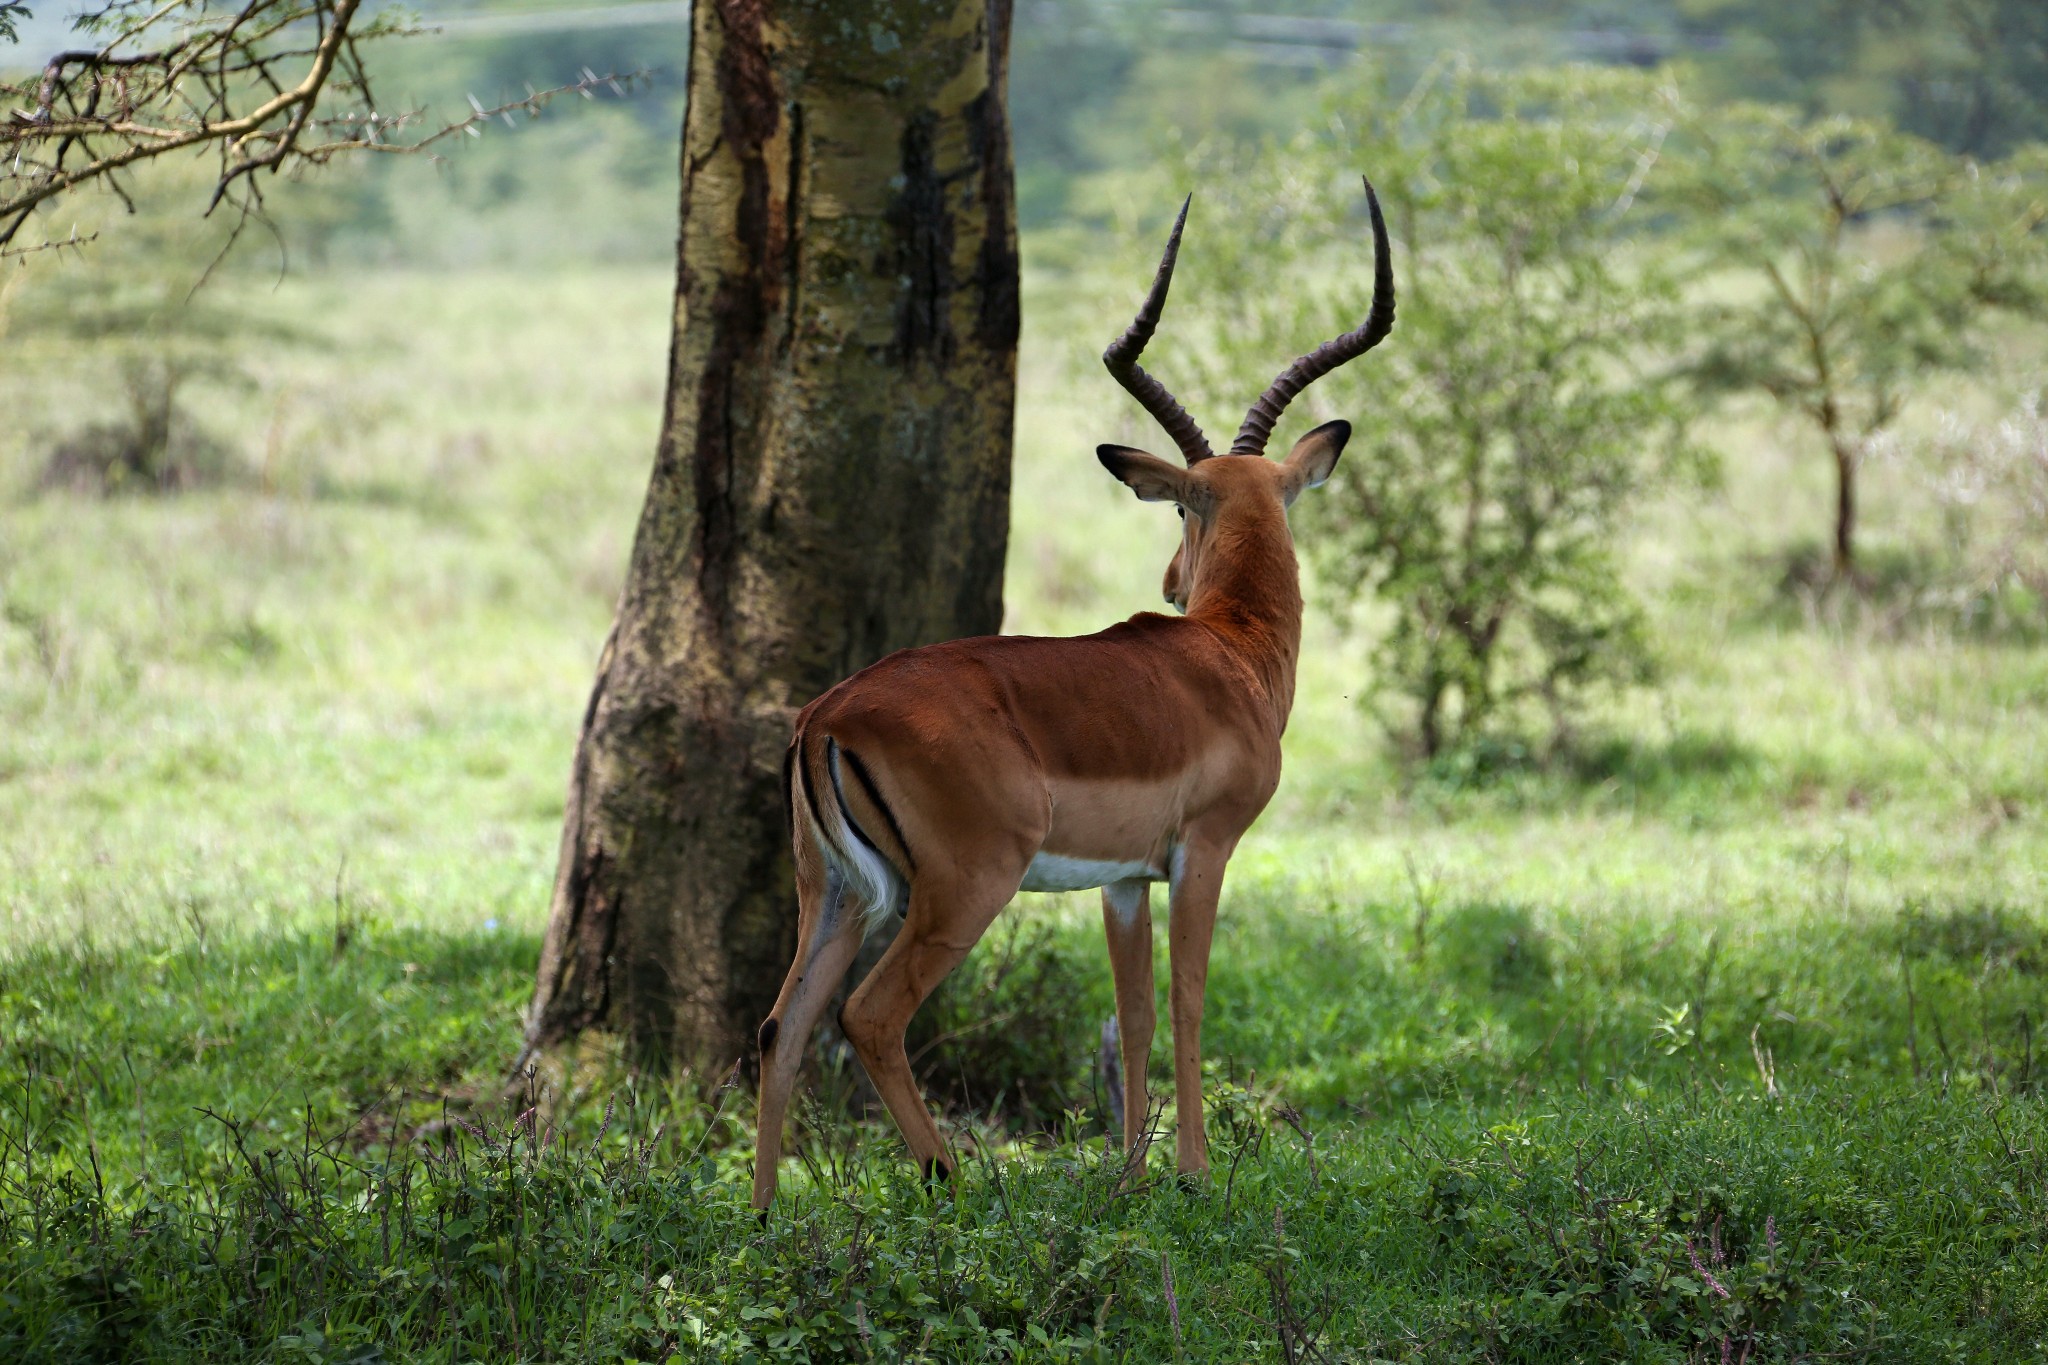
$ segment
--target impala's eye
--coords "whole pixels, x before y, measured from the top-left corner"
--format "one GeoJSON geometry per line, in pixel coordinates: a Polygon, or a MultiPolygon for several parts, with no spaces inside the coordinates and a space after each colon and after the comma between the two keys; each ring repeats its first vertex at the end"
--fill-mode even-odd
{"type": "Polygon", "coordinates": [[[1177,504],[1176,507],[1176,513],[1178,517],[1184,521],[1185,519],[1185,509],[1177,504]]]}

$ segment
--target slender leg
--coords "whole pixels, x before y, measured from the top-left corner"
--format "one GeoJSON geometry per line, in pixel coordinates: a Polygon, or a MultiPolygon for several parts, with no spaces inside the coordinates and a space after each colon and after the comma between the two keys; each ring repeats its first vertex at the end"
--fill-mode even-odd
{"type": "Polygon", "coordinates": [[[798,950],[774,1008],[761,1030],[762,1065],[752,1205],[764,1210],[772,1203],[777,1185],[779,1156],[788,1101],[812,1033],[827,1001],[842,981],[862,941],[860,910],[845,897],[837,876],[799,868],[800,921],[798,950]]]}
{"type": "Polygon", "coordinates": [[[955,1165],[916,1084],[903,1045],[908,1021],[936,986],[965,957],[1008,900],[1016,878],[1001,886],[984,885],[964,891],[940,890],[934,876],[913,885],[903,925],[893,942],[842,1011],[841,1024],[875,1088],[901,1130],[914,1161],[932,1177],[949,1178],[955,1165]]]}
{"type": "Polygon", "coordinates": [[[1146,1072],[1156,1021],[1149,882],[1131,879],[1103,887],[1103,913],[1114,984],[1124,1086],[1124,1145],[1126,1152],[1137,1152],[1143,1142],[1149,1113],[1146,1072]]]}
{"type": "Polygon", "coordinates": [[[1170,1010],[1175,1057],[1177,1169],[1184,1174],[1207,1172],[1209,1166],[1203,1112],[1200,1038],[1208,962],[1215,918],[1228,851],[1191,842],[1185,847],[1172,885],[1169,932],[1170,966],[1170,1010]]]}

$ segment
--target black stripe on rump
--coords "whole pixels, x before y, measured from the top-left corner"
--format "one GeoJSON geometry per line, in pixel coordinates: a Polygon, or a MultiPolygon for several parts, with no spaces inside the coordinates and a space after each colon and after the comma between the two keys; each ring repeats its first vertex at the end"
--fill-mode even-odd
{"type": "Polygon", "coordinates": [[[890,861],[879,845],[862,827],[848,805],[840,779],[840,765],[837,760],[840,755],[852,756],[835,739],[828,737],[827,743],[828,770],[841,813],[853,835],[883,858],[886,863],[890,861]]]}
{"type": "MultiPolygon", "coordinates": [[[[794,775],[802,787],[814,829],[830,850],[842,858],[849,856],[846,850],[839,848],[830,828],[823,819],[816,790],[816,784],[809,765],[804,765],[803,769],[794,775]]],[[[800,751],[803,745],[803,736],[799,735],[797,742],[793,748],[800,751]]],[[[828,746],[833,742],[828,739],[828,746]]]]}
{"type": "Polygon", "coordinates": [[[917,870],[914,855],[892,810],[884,800],[866,764],[852,750],[840,748],[868,799],[882,814],[912,872],[917,870]]]}
{"type": "Polygon", "coordinates": [[[794,766],[797,749],[797,743],[793,737],[791,744],[787,746],[781,768],[782,809],[786,822],[786,833],[793,841],[797,823],[793,792],[794,766]]]}

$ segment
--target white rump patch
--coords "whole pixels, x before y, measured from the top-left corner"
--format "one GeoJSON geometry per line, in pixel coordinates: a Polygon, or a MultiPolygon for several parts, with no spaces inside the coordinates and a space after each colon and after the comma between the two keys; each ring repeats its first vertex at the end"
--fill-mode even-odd
{"type": "Polygon", "coordinates": [[[833,845],[835,839],[821,838],[816,843],[827,862],[844,880],[847,889],[863,908],[869,933],[891,914],[902,911],[908,891],[893,865],[858,833],[845,812],[838,745],[831,743],[826,751],[836,799],[823,805],[836,818],[837,828],[832,833],[847,852],[843,859],[833,845]]]}
{"type": "Polygon", "coordinates": [[[1021,884],[1020,890],[1038,892],[1054,892],[1092,889],[1131,879],[1156,879],[1161,876],[1160,870],[1144,862],[1118,862],[1082,859],[1041,852],[1032,859],[1021,884]]]}
{"type": "Polygon", "coordinates": [[[820,850],[844,879],[848,891],[864,910],[868,933],[892,914],[901,910],[906,897],[904,888],[892,865],[877,851],[860,838],[847,823],[844,831],[849,857],[843,861],[828,844],[820,850]]]}

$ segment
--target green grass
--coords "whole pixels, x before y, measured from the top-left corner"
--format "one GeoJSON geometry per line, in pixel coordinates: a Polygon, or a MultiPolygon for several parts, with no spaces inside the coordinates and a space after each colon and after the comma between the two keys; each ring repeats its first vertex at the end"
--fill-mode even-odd
{"type": "MultiPolygon", "coordinates": [[[[43,441],[104,399],[59,366],[0,369],[0,1347],[6,1359],[1317,1359],[1527,1360],[2039,1360],[2048,1350],[2047,1145],[2036,1034],[2048,1018],[2048,646],[1917,616],[1808,614],[1776,592],[1773,565],[1825,523],[1825,471],[1790,431],[1740,415],[1714,428],[1728,478],[1713,498],[1652,509],[1629,552],[1665,657],[1658,689],[1605,701],[1560,756],[1501,748],[1422,771],[1398,762],[1362,701],[1367,637],[1314,608],[1282,793],[1233,864],[1208,997],[1215,1180],[1192,1190],[1106,1158],[1092,1062],[1110,988],[1088,898],[1024,898],[920,1021],[914,1048],[971,1159],[950,1197],[917,1187],[887,1121],[842,1118],[854,1088],[842,1058],[827,1056],[768,1227],[744,1210],[751,1103],[637,1080],[592,1054],[525,1129],[499,1091],[537,954],[576,723],[625,560],[659,414],[671,282],[659,271],[292,279],[249,305],[316,322],[326,344],[249,358],[251,386],[199,395],[199,415],[244,451],[248,479],[174,500],[87,501],[33,491],[43,441]]],[[[1155,603],[1171,525],[1099,473],[1093,443],[1151,438],[1067,350],[1121,327],[1127,292],[1032,275],[1009,591],[1011,630],[1082,631],[1155,603]]],[[[1905,476],[1873,465],[1865,526],[1904,555],[1924,531],[1905,476]]]]}
{"type": "Polygon", "coordinates": [[[954,1195],[935,1196],[873,1146],[855,1148],[762,1227],[732,1195],[733,1164],[700,1143],[668,1156],[616,1123],[593,1142],[481,1129],[451,1155],[387,1144],[356,1153],[287,1131],[282,1142],[224,1118],[213,1123],[232,1159],[106,1192],[83,1176],[46,1180],[11,1210],[14,1276],[8,1302],[11,1335],[57,1357],[183,1354],[361,1361],[423,1348],[435,1357],[606,1359],[1244,1359],[1273,1357],[1281,1339],[1351,1358],[1713,1360],[1732,1342],[1753,1358],[2040,1359],[2048,1293],[2038,1274],[2039,1106],[1987,1107],[1924,1092],[1894,1098],[1781,1101],[1673,1096],[1598,1107],[1567,1099],[1500,1123],[1471,1108],[1440,1109],[1311,1142],[1243,1101],[1219,1104],[1223,1165],[1209,1190],[1133,1180],[1098,1148],[1050,1141],[1025,1160],[973,1160],[954,1195]]]}

